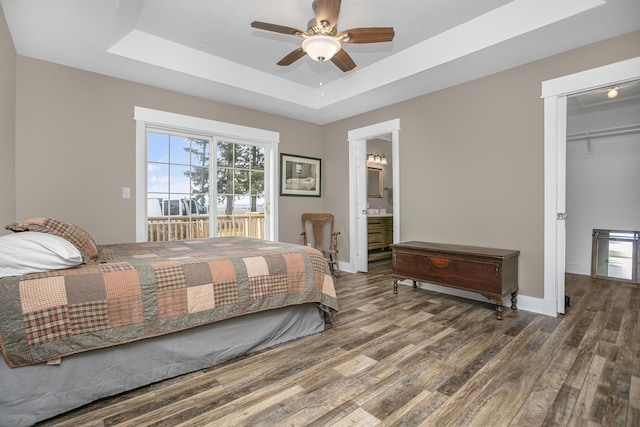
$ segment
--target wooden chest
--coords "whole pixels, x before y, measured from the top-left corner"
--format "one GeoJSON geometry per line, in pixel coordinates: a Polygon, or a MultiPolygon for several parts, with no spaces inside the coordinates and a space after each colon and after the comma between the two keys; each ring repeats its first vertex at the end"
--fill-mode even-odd
{"type": "Polygon", "coordinates": [[[426,282],[479,293],[492,301],[496,303],[497,318],[502,319],[503,306],[502,301],[505,296],[511,294],[512,298],[512,309],[517,309],[518,276],[518,261],[519,251],[467,246],[412,241],[392,245],[392,256],[394,284],[394,293],[397,293],[398,280],[407,279],[413,280],[415,288],[417,281],[426,282]]]}

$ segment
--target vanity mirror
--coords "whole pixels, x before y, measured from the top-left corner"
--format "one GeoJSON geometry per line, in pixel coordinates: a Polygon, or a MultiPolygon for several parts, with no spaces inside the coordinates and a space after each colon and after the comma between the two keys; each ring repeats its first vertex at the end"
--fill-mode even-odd
{"type": "Polygon", "coordinates": [[[367,193],[368,197],[373,198],[383,198],[383,170],[379,168],[367,167],[367,193]]]}

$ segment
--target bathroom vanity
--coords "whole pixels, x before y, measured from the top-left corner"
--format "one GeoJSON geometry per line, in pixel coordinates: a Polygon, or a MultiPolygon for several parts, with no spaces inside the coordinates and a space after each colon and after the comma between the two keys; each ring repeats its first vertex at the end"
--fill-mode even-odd
{"type": "Polygon", "coordinates": [[[390,246],[393,242],[393,214],[368,214],[367,219],[368,243],[368,262],[378,261],[384,259],[391,259],[392,252],[390,246]]]}

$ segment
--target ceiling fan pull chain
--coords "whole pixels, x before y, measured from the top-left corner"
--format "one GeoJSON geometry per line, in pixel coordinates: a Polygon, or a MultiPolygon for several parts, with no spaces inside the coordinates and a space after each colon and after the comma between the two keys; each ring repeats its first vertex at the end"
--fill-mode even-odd
{"type": "Polygon", "coordinates": [[[324,68],[324,60],[320,60],[321,71],[320,76],[320,81],[319,85],[321,90],[321,94],[320,95],[322,100],[324,97],[323,84],[322,79],[324,68]]]}

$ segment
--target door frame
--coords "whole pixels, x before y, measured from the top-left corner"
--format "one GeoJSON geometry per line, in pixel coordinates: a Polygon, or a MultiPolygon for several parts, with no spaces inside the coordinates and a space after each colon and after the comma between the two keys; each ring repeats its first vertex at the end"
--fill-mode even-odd
{"type": "Polygon", "coordinates": [[[565,214],[566,188],[566,134],[567,112],[566,104],[567,96],[578,93],[603,87],[640,79],[640,56],[630,59],[542,82],[542,97],[544,101],[544,301],[543,313],[553,316],[565,313],[565,232],[564,219],[559,219],[559,214],[565,214]]]}
{"type": "Polygon", "coordinates": [[[393,195],[393,243],[400,242],[400,169],[399,142],[400,118],[391,120],[348,131],[349,155],[349,197],[350,253],[349,270],[355,272],[361,271],[368,272],[367,255],[367,232],[366,223],[367,219],[366,212],[367,195],[366,188],[366,164],[367,140],[384,135],[391,134],[393,195]]]}

